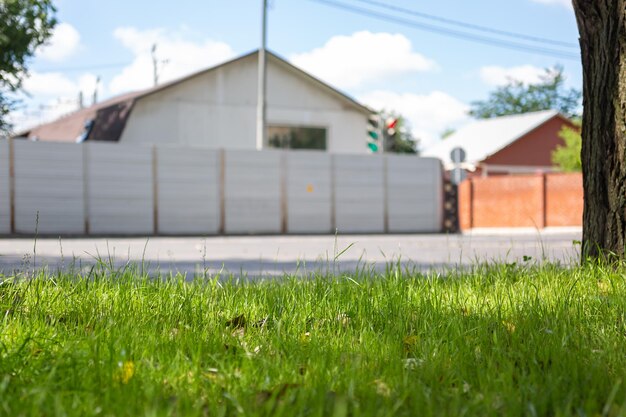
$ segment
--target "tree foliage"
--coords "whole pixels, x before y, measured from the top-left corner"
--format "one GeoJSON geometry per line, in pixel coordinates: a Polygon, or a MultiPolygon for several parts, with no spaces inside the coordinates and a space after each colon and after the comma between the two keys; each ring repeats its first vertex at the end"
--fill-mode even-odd
{"type": "Polygon", "coordinates": [[[21,86],[23,80],[27,73],[28,59],[33,56],[37,48],[49,38],[56,23],[55,14],[56,10],[51,0],[0,0],[0,132],[7,131],[10,127],[6,120],[6,116],[13,106],[15,101],[6,95],[16,92],[21,86]]]}
{"type": "Polygon", "coordinates": [[[384,124],[387,119],[397,119],[397,123],[395,129],[395,134],[391,136],[387,134],[386,129],[383,129],[384,145],[384,151],[387,152],[394,153],[417,154],[418,152],[417,147],[419,140],[412,135],[409,123],[403,116],[395,112],[382,110],[379,114],[384,124]]]}
{"type": "Polygon", "coordinates": [[[471,103],[470,115],[476,118],[481,119],[546,110],[557,110],[568,117],[576,117],[581,99],[581,92],[573,88],[567,89],[564,85],[563,67],[557,66],[552,69],[546,69],[539,82],[535,84],[528,84],[518,81],[512,81],[490,93],[489,98],[483,101],[475,101],[471,103]]]}
{"type": "Polygon", "coordinates": [[[559,145],[552,153],[552,162],[563,171],[568,172],[582,172],[581,155],[582,138],[581,137],[580,128],[576,129],[568,126],[563,126],[558,135],[566,142],[563,146],[559,145]]]}

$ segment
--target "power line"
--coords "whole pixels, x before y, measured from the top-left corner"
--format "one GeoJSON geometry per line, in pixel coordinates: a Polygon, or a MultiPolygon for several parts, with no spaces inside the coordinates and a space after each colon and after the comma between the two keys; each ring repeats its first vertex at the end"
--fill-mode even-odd
{"type": "Polygon", "coordinates": [[[515,42],[486,37],[466,32],[444,28],[440,26],[432,25],[398,17],[393,15],[381,13],[368,9],[353,6],[329,0],[308,0],[310,1],[349,11],[358,14],[410,27],[444,35],[468,41],[472,41],[498,47],[545,55],[570,60],[579,60],[580,56],[567,51],[541,47],[515,42]]]}
{"type": "Polygon", "coordinates": [[[401,7],[388,4],[373,0],[354,0],[354,1],[388,9],[426,19],[440,22],[465,28],[488,33],[535,42],[570,48],[579,49],[579,44],[551,39],[525,34],[497,29],[457,20],[447,18],[401,7]]]}

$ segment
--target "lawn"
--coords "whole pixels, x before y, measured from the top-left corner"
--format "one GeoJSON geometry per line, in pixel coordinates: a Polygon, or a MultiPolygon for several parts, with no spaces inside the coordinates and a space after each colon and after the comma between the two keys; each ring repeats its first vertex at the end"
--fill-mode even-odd
{"type": "Polygon", "coordinates": [[[317,276],[305,280],[292,278],[242,283],[224,278],[203,278],[190,282],[182,277],[151,279],[130,268],[117,272],[102,268],[87,275],[43,273],[29,279],[0,275],[0,415],[5,416],[229,416],[233,415],[312,416],[608,416],[626,415],[626,268],[595,265],[571,269],[552,265],[536,266],[530,261],[519,264],[479,266],[470,271],[424,276],[391,266],[381,275],[364,268],[351,275],[317,276]]]}

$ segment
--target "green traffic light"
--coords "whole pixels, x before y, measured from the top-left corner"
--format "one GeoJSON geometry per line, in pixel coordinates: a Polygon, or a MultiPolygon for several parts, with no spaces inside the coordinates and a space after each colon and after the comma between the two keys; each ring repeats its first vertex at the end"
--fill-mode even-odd
{"type": "Polygon", "coordinates": [[[370,150],[371,151],[375,153],[377,152],[379,148],[378,144],[372,142],[368,142],[368,144],[367,145],[370,150]]]}
{"type": "Polygon", "coordinates": [[[373,139],[378,141],[379,135],[376,131],[371,130],[367,132],[369,133],[367,134],[373,139]]]}

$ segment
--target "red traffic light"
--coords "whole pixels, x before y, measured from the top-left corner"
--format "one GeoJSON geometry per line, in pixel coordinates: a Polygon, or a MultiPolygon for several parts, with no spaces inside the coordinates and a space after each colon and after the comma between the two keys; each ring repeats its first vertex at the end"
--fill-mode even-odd
{"type": "Polygon", "coordinates": [[[398,123],[398,119],[396,118],[391,117],[387,119],[385,123],[386,129],[388,136],[394,136],[396,132],[396,127],[398,123]]]}

